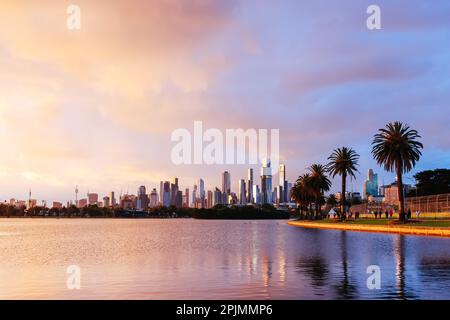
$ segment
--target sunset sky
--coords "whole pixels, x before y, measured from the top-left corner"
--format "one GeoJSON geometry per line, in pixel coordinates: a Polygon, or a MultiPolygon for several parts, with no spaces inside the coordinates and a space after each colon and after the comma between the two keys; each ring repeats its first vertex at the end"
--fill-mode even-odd
{"type": "Polygon", "coordinates": [[[420,1],[355,1],[173,0],[104,0],[42,1],[2,0],[0,6],[0,143],[2,150],[0,165],[0,199],[26,199],[31,186],[34,198],[66,201],[74,198],[75,185],[79,186],[81,197],[89,190],[103,195],[111,190],[136,192],[138,186],[159,187],[159,181],[179,177],[182,187],[191,187],[199,177],[205,178],[207,190],[220,185],[220,173],[226,169],[231,172],[233,190],[237,189],[237,179],[243,178],[247,166],[173,165],[170,158],[172,131],[178,128],[192,129],[194,120],[201,120],[206,128],[251,128],[280,129],[280,157],[287,167],[288,179],[292,181],[313,162],[324,163],[333,149],[344,145],[352,147],[361,155],[358,180],[352,186],[359,192],[367,169],[373,168],[387,184],[394,177],[377,166],[370,155],[372,135],[389,121],[400,120],[419,130],[425,147],[423,157],[414,171],[450,166],[450,2],[446,0],[420,1]],[[381,7],[382,30],[371,30],[366,28],[367,7],[374,2],[381,7]],[[81,7],[81,30],[66,29],[67,7],[70,3],[81,7]]]}

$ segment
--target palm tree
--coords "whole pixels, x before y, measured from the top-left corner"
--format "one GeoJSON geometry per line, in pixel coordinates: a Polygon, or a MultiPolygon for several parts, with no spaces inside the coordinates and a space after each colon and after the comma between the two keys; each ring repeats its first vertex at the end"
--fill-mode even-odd
{"type": "Polygon", "coordinates": [[[333,194],[332,194],[328,196],[327,200],[327,204],[331,206],[333,208],[337,206],[338,204],[338,202],[336,196],[333,194]]]}
{"type": "Polygon", "coordinates": [[[417,131],[412,129],[408,125],[398,122],[389,123],[383,128],[378,130],[378,133],[374,135],[372,154],[379,165],[384,165],[385,170],[396,173],[397,181],[399,203],[400,205],[399,221],[405,221],[404,200],[402,174],[410,171],[419,159],[421,155],[421,149],[423,149],[423,144],[417,140],[420,136],[417,131]]]}
{"type": "Polygon", "coordinates": [[[300,213],[303,217],[303,210],[307,211],[309,206],[312,201],[313,191],[311,181],[311,177],[309,173],[300,175],[291,191],[291,196],[296,202],[300,207],[300,213]]]}
{"type": "Polygon", "coordinates": [[[324,192],[329,191],[331,187],[331,182],[326,174],[326,167],[320,164],[312,164],[308,169],[311,175],[311,184],[313,189],[315,200],[316,217],[319,215],[321,200],[323,200],[323,196],[324,192]]]}
{"type": "Polygon", "coordinates": [[[343,147],[334,150],[332,154],[328,157],[329,163],[327,164],[327,168],[333,179],[336,175],[340,175],[342,178],[341,199],[341,214],[345,213],[345,203],[346,180],[347,176],[349,176],[356,179],[355,173],[359,171],[355,168],[358,164],[359,155],[352,149],[347,147],[343,147]]]}

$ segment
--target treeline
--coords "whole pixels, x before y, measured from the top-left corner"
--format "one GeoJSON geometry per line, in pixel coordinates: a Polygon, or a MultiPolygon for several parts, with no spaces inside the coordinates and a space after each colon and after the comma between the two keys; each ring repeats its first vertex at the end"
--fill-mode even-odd
{"type": "Polygon", "coordinates": [[[56,208],[51,208],[40,206],[33,207],[27,210],[23,207],[17,207],[5,204],[0,204],[0,216],[5,217],[47,217],[70,218],[80,217],[81,218],[178,218],[218,219],[285,219],[289,218],[289,213],[277,210],[271,205],[264,205],[260,207],[247,206],[243,207],[234,206],[230,207],[219,205],[211,209],[183,208],[178,208],[174,206],[167,207],[161,206],[152,208],[145,211],[131,210],[127,210],[120,208],[106,208],[95,205],[90,205],[80,209],[73,205],[68,207],[56,208]]]}
{"type": "Polygon", "coordinates": [[[218,205],[211,209],[199,209],[194,211],[193,217],[199,219],[289,219],[290,215],[288,211],[284,211],[278,210],[273,206],[269,204],[266,204],[260,207],[248,206],[235,206],[227,207],[229,206],[218,205]]]}
{"type": "Polygon", "coordinates": [[[434,170],[427,170],[419,172],[414,175],[414,178],[416,182],[416,189],[411,190],[408,195],[409,197],[434,195],[450,193],[450,169],[436,169],[434,170]]]}

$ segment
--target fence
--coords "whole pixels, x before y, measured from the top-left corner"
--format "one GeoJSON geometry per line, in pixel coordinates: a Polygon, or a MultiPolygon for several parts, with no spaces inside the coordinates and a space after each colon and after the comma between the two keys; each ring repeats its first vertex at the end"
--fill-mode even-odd
{"type": "MultiPolygon", "coordinates": [[[[427,196],[411,197],[405,198],[405,211],[411,210],[413,214],[418,211],[421,217],[450,217],[450,193],[448,194],[443,194],[427,196]]],[[[371,203],[365,203],[358,205],[354,205],[349,209],[353,212],[359,212],[362,214],[368,214],[372,215],[373,212],[383,212],[393,210],[398,212],[398,204],[393,205],[377,202],[373,202],[371,203]]]]}

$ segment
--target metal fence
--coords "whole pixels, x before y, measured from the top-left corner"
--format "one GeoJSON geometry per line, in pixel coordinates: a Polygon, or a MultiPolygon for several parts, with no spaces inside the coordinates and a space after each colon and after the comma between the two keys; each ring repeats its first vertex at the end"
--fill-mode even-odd
{"type": "MultiPolygon", "coordinates": [[[[433,195],[429,196],[409,197],[405,198],[405,210],[411,210],[413,213],[417,211],[421,213],[427,214],[446,213],[444,214],[450,213],[450,193],[448,194],[433,195]]],[[[358,205],[354,205],[349,209],[353,212],[360,212],[361,214],[365,214],[372,213],[376,211],[380,212],[390,211],[391,209],[398,212],[398,204],[393,205],[389,204],[373,202],[374,203],[365,203],[358,205]]]]}

